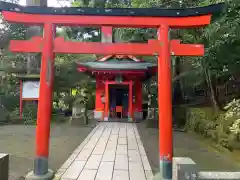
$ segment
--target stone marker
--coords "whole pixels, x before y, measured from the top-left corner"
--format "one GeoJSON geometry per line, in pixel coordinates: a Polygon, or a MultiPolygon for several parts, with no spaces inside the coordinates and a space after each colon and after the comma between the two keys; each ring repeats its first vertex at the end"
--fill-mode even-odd
{"type": "Polygon", "coordinates": [[[9,156],[8,154],[0,153],[0,180],[8,180],[9,172],[9,156]]]}

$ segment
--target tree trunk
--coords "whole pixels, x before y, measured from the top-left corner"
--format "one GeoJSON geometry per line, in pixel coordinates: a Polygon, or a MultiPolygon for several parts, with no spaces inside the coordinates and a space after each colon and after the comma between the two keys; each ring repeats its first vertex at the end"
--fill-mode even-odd
{"type": "Polygon", "coordinates": [[[84,114],[84,124],[87,125],[88,123],[88,113],[87,104],[89,103],[85,103],[84,114]]]}
{"type": "Polygon", "coordinates": [[[210,99],[212,103],[214,110],[217,111],[219,110],[217,102],[215,98],[216,98],[214,89],[212,84],[211,73],[209,69],[210,68],[208,68],[204,66],[204,70],[206,81],[207,82],[210,94],[210,99]]]}
{"type": "MultiPolygon", "coordinates": [[[[41,54],[29,53],[27,56],[27,63],[26,67],[27,71],[28,74],[39,73],[39,72],[35,71],[40,67],[41,59],[41,54]]],[[[40,26],[32,26],[28,28],[26,34],[27,37],[25,38],[29,39],[33,37],[34,36],[42,36],[42,30],[40,26]]],[[[42,6],[46,7],[47,5],[47,0],[26,0],[26,5],[29,6],[42,6]]]]}
{"type": "MultiPolygon", "coordinates": [[[[183,101],[183,96],[181,83],[180,79],[177,79],[174,84],[176,85],[174,85],[174,89],[173,100],[175,105],[178,105],[182,103],[183,101]]],[[[181,71],[181,61],[180,57],[176,57],[175,66],[175,77],[178,77],[180,75],[181,71]]]]}

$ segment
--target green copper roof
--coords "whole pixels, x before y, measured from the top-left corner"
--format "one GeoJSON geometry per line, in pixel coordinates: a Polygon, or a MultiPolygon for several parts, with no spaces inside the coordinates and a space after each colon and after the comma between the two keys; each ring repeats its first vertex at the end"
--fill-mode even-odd
{"type": "Polygon", "coordinates": [[[110,70],[146,70],[153,67],[156,67],[156,64],[152,63],[144,62],[136,62],[130,59],[121,59],[111,58],[113,59],[109,59],[106,61],[96,61],[81,63],[77,63],[80,65],[89,68],[95,69],[110,70]]]}

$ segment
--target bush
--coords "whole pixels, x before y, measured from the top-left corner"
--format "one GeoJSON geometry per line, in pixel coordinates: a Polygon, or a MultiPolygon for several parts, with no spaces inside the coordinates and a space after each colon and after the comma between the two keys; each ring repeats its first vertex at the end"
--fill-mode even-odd
{"type": "Polygon", "coordinates": [[[186,112],[186,108],[184,107],[177,107],[173,108],[173,115],[175,123],[177,126],[177,127],[181,128],[182,127],[186,124],[186,116],[187,116],[186,112]]]}
{"type": "Polygon", "coordinates": [[[1,103],[7,111],[11,112],[12,111],[17,107],[19,107],[19,98],[21,98],[17,95],[7,94],[9,95],[1,95],[0,97],[1,103]]]}
{"type": "Polygon", "coordinates": [[[214,113],[214,111],[210,108],[188,108],[187,113],[187,120],[185,125],[185,129],[188,131],[192,131],[202,135],[202,136],[210,138],[215,141],[215,142],[221,146],[230,149],[228,150],[240,149],[240,100],[234,100],[228,104],[227,105],[224,109],[227,111],[223,112],[218,112],[218,114],[214,113]]]}
{"type": "Polygon", "coordinates": [[[24,124],[36,124],[37,118],[37,104],[34,103],[30,103],[28,101],[24,107],[23,112],[23,118],[24,124]]]}
{"type": "Polygon", "coordinates": [[[191,131],[196,132],[203,135],[203,136],[210,137],[208,136],[213,136],[214,132],[213,131],[216,127],[215,117],[214,113],[211,108],[188,108],[187,111],[187,116],[186,114],[187,119],[185,124],[185,128],[187,131],[191,131]]]}
{"type": "Polygon", "coordinates": [[[87,109],[90,110],[91,110],[95,109],[95,97],[93,96],[91,96],[91,99],[90,97],[87,105],[87,109]]]}
{"type": "Polygon", "coordinates": [[[3,124],[8,123],[9,119],[9,115],[7,110],[5,108],[1,107],[0,108],[0,113],[1,115],[0,120],[0,124],[3,124]]]}

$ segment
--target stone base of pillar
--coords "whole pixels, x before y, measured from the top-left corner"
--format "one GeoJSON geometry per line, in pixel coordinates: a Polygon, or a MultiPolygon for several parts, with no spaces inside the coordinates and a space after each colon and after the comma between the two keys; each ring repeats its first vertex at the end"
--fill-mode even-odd
{"type": "MultiPolygon", "coordinates": [[[[108,112],[108,116],[105,116],[103,120],[104,121],[109,121],[110,113],[111,112],[108,112]]],[[[103,113],[105,112],[101,112],[103,113]]],[[[105,115],[106,114],[104,114],[104,115],[105,115]]]]}
{"type": "Polygon", "coordinates": [[[98,120],[102,120],[103,115],[103,111],[98,111],[94,110],[94,119],[98,120]]]}
{"type": "Polygon", "coordinates": [[[139,112],[135,111],[134,114],[134,119],[137,121],[139,121],[143,120],[143,112],[139,112]]]}
{"type": "Polygon", "coordinates": [[[54,177],[54,172],[52,170],[48,170],[48,171],[49,172],[44,175],[40,175],[42,176],[35,175],[33,171],[30,172],[26,175],[25,180],[52,180],[54,177]]]}
{"type": "Polygon", "coordinates": [[[108,121],[109,119],[109,115],[108,117],[104,117],[103,121],[108,121]]]}
{"type": "Polygon", "coordinates": [[[130,117],[128,117],[128,121],[132,121],[134,120],[130,117]]]}
{"type": "Polygon", "coordinates": [[[128,113],[128,121],[133,121],[133,118],[131,117],[129,111],[128,113]]]}
{"type": "Polygon", "coordinates": [[[108,121],[109,119],[109,117],[104,117],[104,121],[108,121]]]}

